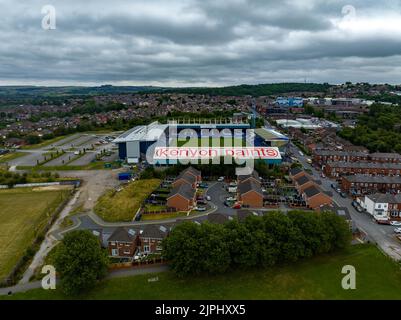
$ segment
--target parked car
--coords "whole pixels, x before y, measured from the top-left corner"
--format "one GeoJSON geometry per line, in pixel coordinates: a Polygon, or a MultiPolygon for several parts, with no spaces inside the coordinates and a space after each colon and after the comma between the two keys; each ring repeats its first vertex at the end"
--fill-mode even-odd
{"type": "Polygon", "coordinates": [[[206,183],[200,183],[199,186],[199,188],[204,188],[202,189],[208,188],[208,184],[206,183]]]}
{"type": "Polygon", "coordinates": [[[401,221],[390,221],[390,224],[393,226],[401,226],[401,221]]]}
{"type": "Polygon", "coordinates": [[[206,198],[207,201],[211,201],[211,196],[207,195],[206,198]]]}
{"type": "Polygon", "coordinates": [[[364,210],[361,206],[357,205],[355,209],[359,212],[362,213],[364,210]]]}
{"type": "Polygon", "coordinates": [[[397,227],[399,228],[395,228],[394,231],[396,233],[397,233],[401,234],[401,227],[397,227]]]}
{"type": "Polygon", "coordinates": [[[358,206],[358,205],[357,201],[353,200],[355,201],[352,201],[351,205],[355,208],[359,207],[358,206]]]}
{"type": "Polygon", "coordinates": [[[219,177],[217,181],[220,182],[222,182],[226,179],[224,178],[226,177],[223,176],[219,177]]]}
{"type": "Polygon", "coordinates": [[[331,188],[335,189],[336,187],[336,186],[333,182],[331,185],[331,188]]]}
{"type": "Polygon", "coordinates": [[[390,225],[390,220],[388,219],[375,219],[376,223],[379,224],[386,225],[390,225]]]}
{"type": "Polygon", "coordinates": [[[206,207],[200,206],[198,206],[194,209],[197,211],[206,211],[206,207]]]}
{"type": "Polygon", "coordinates": [[[340,192],[340,196],[343,198],[346,198],[347,196],[348,195],[344,192],[340,192]]]}
{"type": "Polygon", "coordinates": [[[242,207],[240,203],[235,203],[237,204],[233,204],[235,205],[231,208],[236,209],[241,209],[241,207],[242,207]]]}

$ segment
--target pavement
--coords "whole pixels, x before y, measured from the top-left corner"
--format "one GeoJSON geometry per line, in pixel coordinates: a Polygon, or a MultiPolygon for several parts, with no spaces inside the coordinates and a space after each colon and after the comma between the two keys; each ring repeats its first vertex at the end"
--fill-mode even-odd
{"type": "MultiPolygon", "coordinates": [[[[164,264],[159,265],[145,265],[143,266],[124,269],[112,270],[106,277],[106,279],[125,277],[147,274],[164,272],[168,270],[168,266],[164,264]]],[[[10,295],[15,293],[24,292],[34,289],[37,289],[42,287],[41,281],[36,281],[20,284],[10,287],[0,288],[0,295],[10,295]]]]}
{"type": "Polygon", "coordinates": [[[80,193],[80,191],[78,191],[67,204],[63,209],[55,222],[49,230],[46,235],[44,240],[41,244],[40,248],[36,253],[31,263],[24,273],[22,278],[18,284],[24,284],[28,283],[30,279],[34,274],[37,268],[43,265],[45,258],[50,251],[54,248],[57,243],[57,239],[51,235],[60,228],[60,225],[66,216],[68,216],[71,211],[76,203],[80,193]]]}

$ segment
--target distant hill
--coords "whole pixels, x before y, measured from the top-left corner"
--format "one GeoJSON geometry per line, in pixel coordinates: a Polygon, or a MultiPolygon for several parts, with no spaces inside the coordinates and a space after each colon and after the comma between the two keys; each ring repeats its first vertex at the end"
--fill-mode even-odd
{"type": "Polygon", "coordinates": [[[207,87],[201,88],[179,88],[165,89],[165,92],[173,92],[193,94],[208,94],[212,95],[235,96],[242,96],[246,95],[257,96],[263,96],[284,94],[294,92],[326,92],[332,86],[326,83],[322,84],[312,83],[271,83],[273,84],[242,85],[217,88],[211,88],[207,87]]]}
{"type": "Polygon", "coordinates": [[[246,95],[259,96],[284,94],[292,92],[325,92],[332,86],[328,84],[302,83],[275,83],[273,84],[243,85],[222,87],[198,87],[176,88],[170,88],[147,86],[119,86],[105,85],[93,87],[77,86],[48,87],[40,86],[0,86],[0,104],[10,104],[29,103],[38,104],[44,101],[60,102],[72,97],[85,97],[97,95],[116,94],[155,93],[178,93],[219,95],[230,96],[242,96],[246,95]]]}

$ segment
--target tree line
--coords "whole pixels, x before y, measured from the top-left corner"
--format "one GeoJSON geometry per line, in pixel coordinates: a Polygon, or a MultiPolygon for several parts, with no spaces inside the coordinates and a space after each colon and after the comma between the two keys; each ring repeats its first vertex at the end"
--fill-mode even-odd
{"type": "Polygon", "coordinates": [[[343,128],[339,133],[339,136],[353,143],[353,144],[363,146],[369,149],[370,152],[396,152],[401,153],[401,111],[399,106],[391,106],[375,104],[370,107],[368,114],[359,115],[357,124],[355,128],[347,127],[343,128]]]}
{"type": "Polygon", "coordinates": [[[309,258],[316,255],[333,252],[347,247],[351,239],[351,234],[347,222],[342,218],[331,212],[324,212],[290,211],[287,215],[280,212],[272,212],[261,217],[255,216],[249,216],[242,223],[235,219],[224,224],[218,224],[185,222],[175,227],[163,243],[163,255],[169,262],[170,268],[179,276],[222,273],[234,268],[269,267],[285,263],[293,263],[301,259],[309,258]]]}

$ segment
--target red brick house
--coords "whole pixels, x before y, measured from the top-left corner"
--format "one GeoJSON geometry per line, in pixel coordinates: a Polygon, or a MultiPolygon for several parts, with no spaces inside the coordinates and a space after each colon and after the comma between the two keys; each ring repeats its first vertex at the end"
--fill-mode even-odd
{"type": "Polygon", "coordinates": [[[111,235],[107,241],[109,254],[111,257],[122,258],[131,258],[138,254],[160,253],[162,249],[161,246],[162,240],[168,235],[169,229],[163,226],[149,225],[137,227],[136,226],[130,227],[118,227],[111,235]]]}
{"type": "Polygon", "coordinates": [[[390,192],[391,193],[401,193],[401,176],[373,176],[357,174],[356,175],[344,176],[341,179],[342,189],[349,193],[353,193],[355,195],[359,195],[375,193],[377,192],[384,193],[390,192]]]}
{"type": "Polygon", "coordinates": [[[258,184],[260,184],[260,180],[259,175],[257,171],[253,170],[251,174],[249,175],[238,175],[237,179],[237,183],[240,184],[245,182],[252,181],[258,184]]]}
{"type": "Polygon", "coordinates": [[[196,201],[196,189],[189,184],[183,183],[173,188],[173,189],[167,198],[167,207],[174,208],[179,211],[188,211],[192,209],[195,205],[196,201]]]}
{"type": "Polygon", "coordinates": [[[289,176],[292,181],[294,181],[294,179],[296,179],[302,176],[306,175],[306,172],[303,170],[297,167],[296,168],[292,168],[289,172],[289,176]]]}
{"type": "Polygon", "coordinates": [[[318,187],[314,185],[307,188],[303,191],[302,196],[308,207],[314,210],[320,210],[320,207],[327,205],[331,206],[333,202],[331,196],[324,192],[318,187]]]}
{"type": "Polygon", "coordinates": [[[244,182],[243,182],[238,185],[238,201],[240,201],[241,202],[243,206],[247,206],[253,208],[259,208],[263,207],[263,203],[264,197],[260,184],[261,183],[257,183],[251,179],[248,180],[244,182]]]}
{"type": "Polygon", "coordinates": [[[182,172],[184,174],[189,174],[195,177],[197,182],[201,181],[202,179],[201,175],[201,171],[198,170],[192,167],[189,167],[182,172]]]}
{"type": "Polygon", "coordinates": [[[316,185],[316,184],[312,178],[307,174],[305,174],[293,180],[296,188],[301,195],[302,193],[306,188],[316,185]]]}
{"type": "Polygon", "coordinates": [[[191,187],[196,189],[197,179],[193,174],[184,171],[178,176],[172,184],[173,188],[174,188],[178,187],[184,184],[188,184],[191,187]]]}
{"type": "Polygon", "coordinates": [[[393,163],[371,162],[365,162],[327,162],[324,167],[324,171],[327,176],[332,177],[339,177],[343,175],[365,174],[374,175],[383,175],[388,176],[401,174],[401,163],[393,163]]]}

